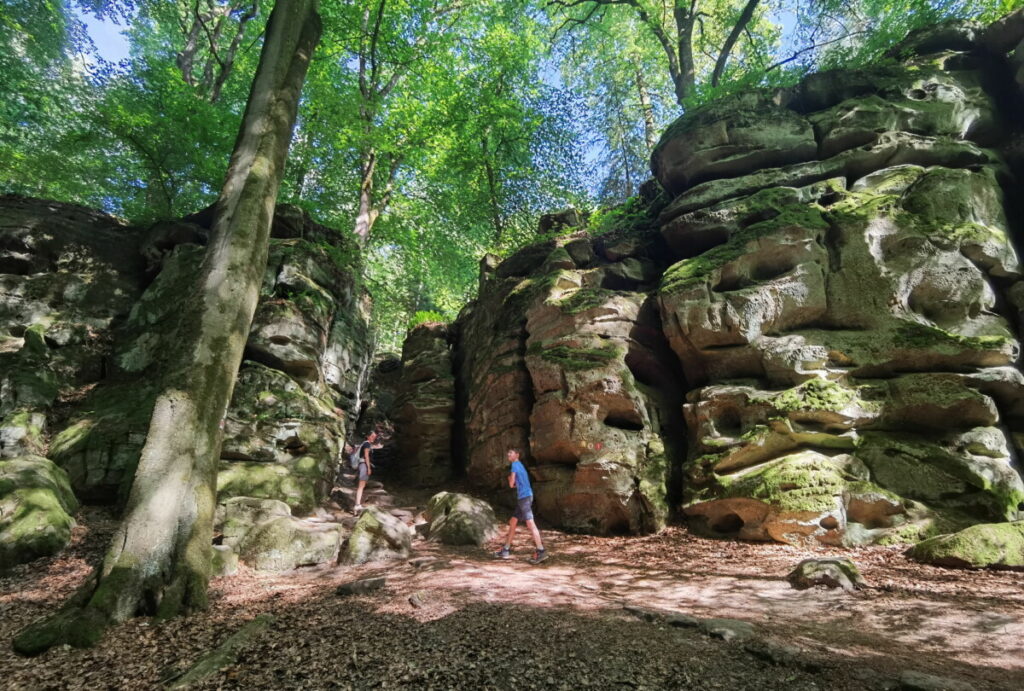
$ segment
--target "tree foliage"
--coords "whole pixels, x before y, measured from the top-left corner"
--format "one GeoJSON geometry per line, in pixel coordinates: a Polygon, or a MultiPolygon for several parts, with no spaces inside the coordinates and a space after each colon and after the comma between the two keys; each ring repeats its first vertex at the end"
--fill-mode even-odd
{"type": "MultiPolygon", "coordinates": [[[[324,35],[321,49],[310,67],[280,199],[301,205],[326,224],[354,231],[362,241],[385,346],[396,348],[412,313],[427,310],[452,318],[475,289],[478,258],[486,251],[507,252],[532,238],[537,215],[556,208],[620,203],[648,177],[647,157],[662,129],[683,110],[739,89],[790,83],[812,68],[859,65],[877,58],[910,29],[951,17],[993,18],[1023,4],[1022,0],[580,0],[355,0],[323,3],[324,35]]],[[[260,50],[272,0],[7,0],[0,13],[0,190],[84,203],[141,223],[187,214],[210,204],[219,189],[260,50]],[[84,15],[122,22],[130,45],[130,56],[116,65],[99,57],[88,39],[84,15]]]]}

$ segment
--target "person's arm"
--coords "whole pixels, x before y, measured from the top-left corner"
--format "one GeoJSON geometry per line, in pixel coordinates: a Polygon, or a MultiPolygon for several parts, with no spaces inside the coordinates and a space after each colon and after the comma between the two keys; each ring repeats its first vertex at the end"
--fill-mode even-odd
{"type": "Polygon", "coordinates": [[[365,463],[366,463],[368,475],[372,473],[372,466],[370,460],[370,445],[368,445],[363,449],[365,463]]]}
{"type": "Polygon", "coordinates": [[[510,472],[508,479],[509,487],[511,488],[515,488],[516,484],[516,479],[515,472],[510,472]]]}

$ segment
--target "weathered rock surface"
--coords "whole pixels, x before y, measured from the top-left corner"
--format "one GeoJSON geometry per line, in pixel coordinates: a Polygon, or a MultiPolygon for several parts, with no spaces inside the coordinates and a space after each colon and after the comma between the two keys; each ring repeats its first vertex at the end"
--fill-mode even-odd
{"type": "Polygon", "coordinates": [[[424,514],[429,523],[428,537],[452,545],[473,545],[482,546],[497,534],[498,526],[493,509],[486,502],[464,494],[448,492],[441,492],[431,497],[424,514]]]}
{"type": "Polygon", "coordinates": [[[919,561],[945,566],[964,568],[1004,567],[1013,568],[1024,568],[1024,520],[1016,522],[974,525],[956,533],[932,537],[917,544],[908,553],[919,561]]]}
{"type": "MultiPolygon", "coordinates": [[[[127,228],[107,216],[78,207],[5,196],[0,201],[0,264],[4,295],[0,305],[0,456],[45,452],[68,473],[78,497],[90,502],[119,503],[125,499],[148,427],[152,406],[180,329],[191,328],[183,288],[195,279],[211,217],[208,210],[181,222],[160,222],[145,230],[127,228]],[[56,428],[48,412],[59,395],[74,395],[56,428]],[[143,292],[146,267],[157,272],[143,292]]],[[[357,417],[372,355],[368,297],[358,282],[359,263],[355,245],[343,234],[315,223],[300,209],[284,205],[277,209],[264,285],[240,377],[226,422],[220,496],[247,495],[285,499],[297,513],[309,510],[326,497],[335,475],[341,441],[357,417]]]]}
{"type": "MultiPolygon", "coordinates": [[[[1005,138],[997,103],[983,87],[982,65],[964,53],[917,54],[903,67],[871,68],[827,82],[813,76],[782,98],[782,106],[746,105],[765,112],[764,143],[777,127],[776,108],[787,108],[811,124],[818,152],[807,159],[797,146],[792,154],[804,162],[768,168],[756,147],[743,155],[755,165],[698,169],[693,181],[683,181],[689,155],[672,138],[692,125],[670,127],[657,152],[663,184],[680,192],[661,215],[663,235],[680,260],[665,272],[658,292],[665,332],[692,386],[684,410],[692,451],[684,471],[684,506],[693,526],[713,535],[791,541],[810,538],[841,544],[908,541],[978,520],[1014,520],[1021,514],[1024,486],[1010,450],[1021,421],[1016,373],[1006,373],[1020,352],[1013,316],[1004,309],[1020,276],[1007,194],[1017,183],[987,147],[1005,138]]],[[[737,104],[739,125],[755,128],[757,120],[737,104]]],[[[910,51],[932,50],[928,39],[910,51]]]]}
{"type": "Polygon", "coordinates": [[[851,560],[844,558],[832,558],[828,559],[807,559],[801,562],[797,566],[786,578],[795,589],[806,589],[820,585],[829,588],[841,588],[847,592],[867,585],[855,564],[851,560]]]}
{"type": "Polygon", "coordinates": [[[398,451],[398,467],[396,471],[403,480],[413,486],[427,487],[440,485],[451,476],[453,470],[452,449],[452,436],[455,408],[455,387],[449,329],[447,325],[427,323],[413,328],[403,344],[401,381],[394,414],[398,451]]]}
{"type": "Polygon", "coordinates": [[[285,502],[297,513],[310,512],[330,492],[336,474],[345,419],[329,402],[311,395],[286,373],[247,361],[239,373],[225,425],[218,485],[218,497],[243,496],[277,499],[285,502]]]}
{"type": "Polygon", "coordinates": [[[15,458],[0,459],[0,569],[59,552],[68,542],[75,522],[72,516],[79,506],[71,490],[66,473],[49,460],[38,456],[24,456],[15,458]]]}
{"type": "Polygon", "coordinates": [[[258,524],[248,531],[238,546],[237,551],[240,559],[254,569],[268,571],[281,571],[333,561],[337,558],[344,531],[342,525],[330,523],[312,523],[289,516],[278,516],[258,524]]]}
{"type": "Polygon", "coordinates": [[[407,558],[410,552],[414,531],[401,520],[376,507],[369,507],[363,511],[343,549],[341,560],[345,564],[356,565],[374,561],[381,561],[407,558]]]}
{"type": "Polygon", "coordinates": [[[613,233],[595,238],[586,226],[567,228],[500,261],[488,256],[482,263],[479,295],[456,322],[456,448],[464,451],[467,477],[483,489],[501,490],[507,448],[520,448],[533,478],[539,516],[561,527],[599,533],[656,531],[677,500],[694,528],[721,537],[790,542],[811,539],[841,545],[908,542],[975,523],[1018,520],[1024,507],[1024,483],[1014,459],[1024,443],[1024,378],[1017,366],[1024,287],[1014,237],[1020,236],[1020,177],[1024,168],[1006,99],[1020,56],[1007,57],[1006,70],[992,70],[1021,40],[1021,20],[1006,21],[989,28],[957,24],[914,35],[895,54],[902,62],[810,76],[788,90],[742,93],[689,112],[668,128],[652,155],[652,167],[665,195],[647,195],[611,212],[613,233]]]}

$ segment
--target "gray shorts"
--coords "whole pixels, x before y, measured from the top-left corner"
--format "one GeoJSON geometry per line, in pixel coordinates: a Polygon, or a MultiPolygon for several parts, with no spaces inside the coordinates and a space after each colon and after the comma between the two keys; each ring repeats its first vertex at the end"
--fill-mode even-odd
{"type": "Polygon", "coordinates": [[[368,480],[369,475],[368,470],[367,464],[361,461],[358,465],[358,479],[360,482],[364,482],[368,480]]]}
{"type": "Polygon", "coordinates": [[[517,520],[524,521],[529,521],[534,519],[532,509],[533,495],[518,499],[516,508],[513,515],[517,520]]]}

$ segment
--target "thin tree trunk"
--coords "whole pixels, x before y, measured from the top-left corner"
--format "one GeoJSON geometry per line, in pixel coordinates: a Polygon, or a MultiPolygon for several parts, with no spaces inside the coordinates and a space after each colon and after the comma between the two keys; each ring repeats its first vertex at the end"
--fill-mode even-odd
{"type": "Polygon", "coordinates": [[[712,74],[711,85],[716,88],[720,82],[729,58],[738,39],[750,22],[759,3],[759,0],[748,0],[741,14],[722,47],[712,74]]]}
{"type": "Polygon", "coordinates": [[[194,297],[186,305],[177,366],[169,368],[168,385],[158,397],[122,522],[100,569],[61,612],[22,631],[13,643],[17,653],[36,654],[64,641],[75,646],[95,645],[109,625],[145,612],[163,618],[205,608],[210,574],[212,527],[221,429],[248,334],[267,257],[270,226],[306,71],[321,30],[316,0],[277,0],[268,23],[262,54],[222,192],[216,205],[212,238],[203,263],[194,297]]]}
{"type": "Polygon", "coordinates": [[[501,216],[501,209],[498,197],[497,182],[497,177],[490,157],[487,137],[481,138],[482,151],[482,155],[488,187],[488,194],[492,215],[492,222],[495,230],[494,237],[495,244],[500,243],[503,235],[504,229],[501,216]]]}
{"type": "Polygon", "coordinates": [[[692,90],[695,84],[695,65],[693,55],[692,35],[696,18],[694,12],[697,0],[676,0],[674,15],[677,31],[678,73],[673,75],[673,80],[678,103],[682,105],[692,90]]]}
{"type": "Polygon", "coordinates": [[[374,185],[374,177],[377,159],[375,150],[370,149],[364,155],[361,170],[359,197],[359,204],[355,224],[354,231],[364,245],[367,243],[372,226],[376,219],[376,212],[373,201],[374,185]]]}
{"type": "Polygon", "coordinates": [[[645,82],[640,66],[634,62],[634,76],[644,122],[644,135],[646,147],[648,152],[653,151],[657,141],[657,132],[652,103],[649,91],[645,82]]]}
{"type": "Polygon", "coordinates": [[[186,37],[186,42],[184,48],[176,55],[176,62],[181,72],[184,81],[191,86],[195,86],[193,74],[193,70],[195,55],[198,48],[198,41],[201,30],[202,20],[199,10],[199,5],[198,0],[195,0],[193,8],[193,21],[186,37]]]}
{"type": "Polygon", "coordinates": [[[235,58],[245,33],[246,25],[256,16],[257,6],[254,2],[240,18],[236,33],[226,52],[214,83],[210,99],[211,103],[215,103],[219,100],[223,87],[232,71],[235,58]]]}

